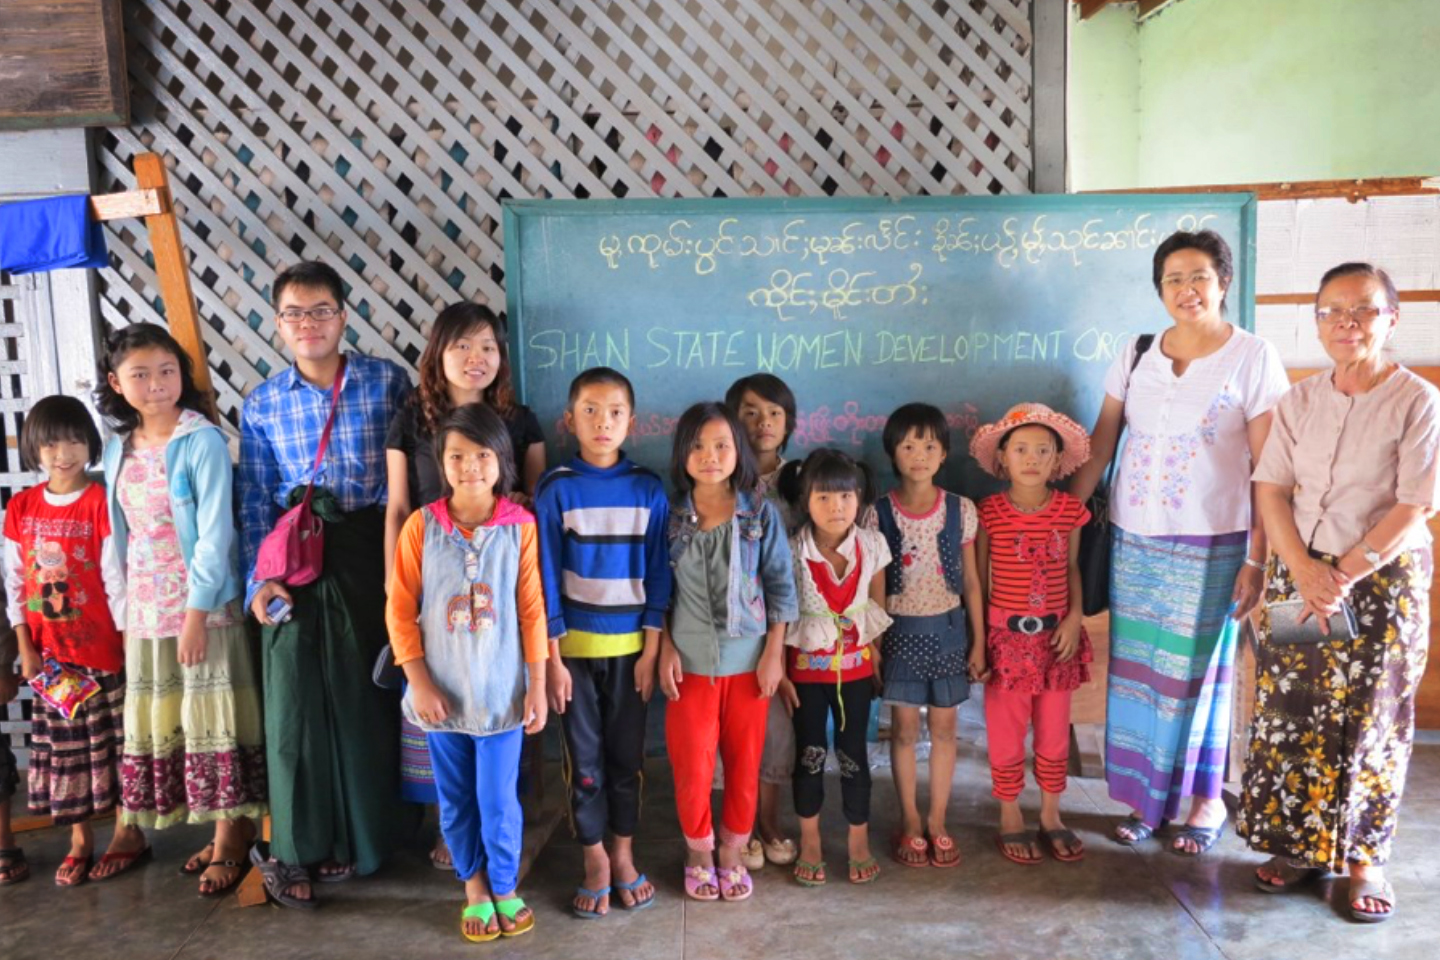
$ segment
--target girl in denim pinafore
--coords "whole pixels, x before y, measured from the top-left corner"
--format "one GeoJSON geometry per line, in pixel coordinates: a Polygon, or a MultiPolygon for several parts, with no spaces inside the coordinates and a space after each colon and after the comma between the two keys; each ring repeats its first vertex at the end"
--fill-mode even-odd
{"type": "Polygon", "coordinates": [[[687,410],[678,423],[672,461],[672,477],[676,490],[668,533],[675,586],[661,641],[659,680],[668,699],[665,737],[674,772],[678,813],[688,850],[684,879],[686,893],[695,900],[744,900],[752,894],[752,881],[741,857],[755,819],[761,760],[770,701],[783,678],[783,642],[787,623],[798,614],[789,548],[775,506],[754,493],[756,470],[739,422],[731,411],[718,403],[700,403],[687,410]],[[711,814],[711,786],[717,754],[724,758],[726,778],[718,854],[711,814]]]}
{"type": "Polygon", "coordinates": [[[521,935],[534,927],[534,916],[516,892],[524,820],[516,792],[523,734],[541,731],[546,720],[545,667],[548,649],[534,515],[504,497],[517,483],[507,429],[498,415],[481,404],[462,406],[443,421],[434,443],[450,494],[410,516],[400,534],[389,589],[387,620],[396,659],[409,683],[402,705],[406,718],[426,732],[438,789],[442,831],[467,894],[461,933],[472,942],[521,935]]]}

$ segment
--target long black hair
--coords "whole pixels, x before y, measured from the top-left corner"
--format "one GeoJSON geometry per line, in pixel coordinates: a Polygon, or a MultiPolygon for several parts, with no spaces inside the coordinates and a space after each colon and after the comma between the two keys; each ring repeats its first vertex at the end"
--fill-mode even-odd
{"type": "Polygon", "coordinates": [[[731,489],[736,492],[749,492],[755,488],[759,474],[754,455],[746,439],[746,434],[735,413],[726,405],[711,400],[694,404],[684,412],[677,423],[670,466],[671,479],[676,490],[686,495],[694,489],[695,481],[687,472],[688,457],[707,423],[718,420],[725,422],[731,431],[733,444],[736,451],[736,467],[728,479],[731,489]]]}
{"type": "Polygon", "coordinates": [[[507,496],[518,487],[519,479],[508,429],[498,413],[483,403],[472,403],[456,408],[442,421],[434,439],[433,454],[439,466],[442,488],[447,496],[453,493],[444,470],[444,450],[449,433],[457,433],[474,443],[493,452],[498,460],[499,476],[493,490],[495,497],[507,496]]]}
{"type": "Polygon", "coordinates": [[[782,468],[776,483],[781,495],[789,503],[796,516],[804,517],[804,523],[809,523],[809,503],[812,492],[855,492],[859,500],[861,512],[876,501],[878,489],[873,471],[868,464],[833,448],[820,448],[811,452],[803,461],[796,460],[788,461],[782,468]]]}
{"type": "Polygon", "coordinates": [[[752,392],[767,402],[781,406],[786,416],[783,439],[778,449],[783,455],[797,424],[797,402],[793,392],[784,381],[772,374],[758,373],[736,380],[727,390],[724,403],[738,415],[745,391],[752,392]]]}
{"type": "Polygon", "coordinates": [[[110,383],[110,375],[119,375],[119,368],[130,354],[140,349],[157,348],[174,355],[179,367],[182,387],[177,406],[211,417],[209,403],[196,385],[192,362],[188,354],[165,328],[152,323],[140,322],[116,329],[106,340],[104,352],[99,361],[98,384],[94,392],[95,403],[108,425],[117,433],[129,433],[140,425],[140,414],[110,383]]]}

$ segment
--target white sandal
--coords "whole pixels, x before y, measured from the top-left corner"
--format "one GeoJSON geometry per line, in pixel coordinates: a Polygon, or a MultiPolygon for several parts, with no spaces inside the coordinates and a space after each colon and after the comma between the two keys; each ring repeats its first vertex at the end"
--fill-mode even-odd
{"type": "Polygon", "coordinates": [[[787,839],[765,842],[763,844],[765,858],[771,863],[781,866],[787,866],[795,862],[798,857],[798,848],[792,840],[787,839]]]}

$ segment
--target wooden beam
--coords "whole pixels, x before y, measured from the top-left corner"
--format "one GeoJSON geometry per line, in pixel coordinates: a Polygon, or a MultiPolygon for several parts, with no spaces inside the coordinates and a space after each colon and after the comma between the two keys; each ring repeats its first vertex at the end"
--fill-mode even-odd
{"type": "Polygon", "coordinates": [[[1082,21],[1090,19],[1102,10],[1109,2],[1109,0],[1077,0],[1080,6],[1080,17],[1082,21]]]}
{"type": "Polygon", "coordinates": [[[1137,20],[1143,19],[1155,12],[1160,8],[1166,5],[1171,0],[1139,0],[1137,8],[1137,20]]]}
{"type": "Polygon", "coordinates": [[[1440,192],[1440,177],[1415,176],[1364,179],[1161,187],[1090,191],[1085,193],[1143,194],[1248,192],[1256,194],[1258,200],[1313,199],[1346,198],[1352,203],[1377,196],[1433,195],[1440,192]]]}
{"type": "Polygon", "coordinates": [[[206,399],[210,415],[215,418],[214,393],[196,303],[190,283],[189,268],[178,220],[173,210],[167,172],[162,158],[154,153],[136,154],[133,163],[138,187],[143,191],[155,191],[163,197],[161,211],[144,217],[152,250],[156,274],[170,331],[191,358],[196,386],[206,399]]]}
{"type": "Polygon", "coordinates": [[[102,221],[145,217],[160,214],[168,211],[168,194],[154,189],[147,189],[114,194],[96,195],[90,198],[91,208],[95,219],[102,221]]]}
{"type": "MultiPolygon", "coordinates": [[[[1315,293],[1260,294],[1255,297],[1255,303],[1262,305],[1312,305],[1315,300],[1315,293]]],[[[1440,302],[1440,290],[1407,290],[1399,291],[1399,298],[1401,302],[1440,302]]]]}

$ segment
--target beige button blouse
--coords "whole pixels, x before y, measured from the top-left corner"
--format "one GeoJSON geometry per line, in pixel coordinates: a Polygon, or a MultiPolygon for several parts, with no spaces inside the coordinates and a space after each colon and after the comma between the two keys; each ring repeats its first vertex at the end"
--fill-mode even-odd
{"type": "MultiPolygon", "coordinates": [[[[1281,400],[1253,480],[1293,488],[1294,518],[1302,541],[1319,551],[1339,556],[1354,547],[1396,503],[1433,508],[1440,507],[1440,391],[1402,366],[1380,385],[1366,393],[1349,398],[1335,388],[1329,370],[1298,382],[1281,400]]],[[[1428,530],[1422,525],[1406,548],[1430,542],[1428,530]]]]}

